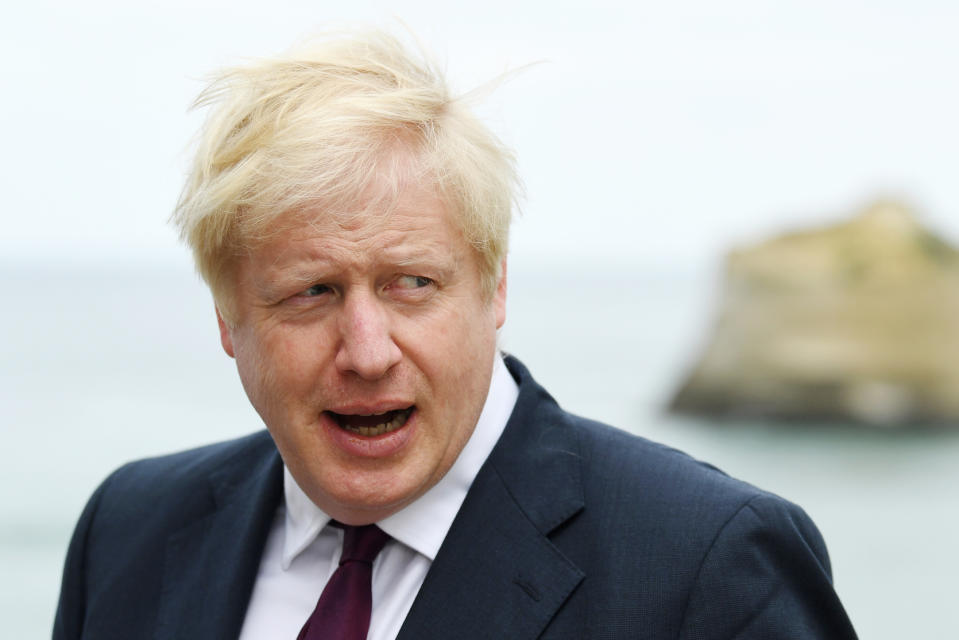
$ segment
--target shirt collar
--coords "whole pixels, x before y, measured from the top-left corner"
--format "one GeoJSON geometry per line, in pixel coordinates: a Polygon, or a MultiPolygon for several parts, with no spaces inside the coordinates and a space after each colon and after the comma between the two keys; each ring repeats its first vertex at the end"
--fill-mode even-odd
{"type": "MultiPolygon", "coordinates": [[[[501,435],[511,414],[518,396],[518,387],[506,368],[502,358],[498,356],[494,358],[493,371],[488,395],[475,429],[453,465],[440,481],[407,507],[377,523],[387,534],[433,561],[475,477],[501,435]]],[[[285,531],[282,564],[284,570],[288,569],[293,559],[308,547],[331,518],[316,506],[300,488],[284,464],[285,531]]]]}

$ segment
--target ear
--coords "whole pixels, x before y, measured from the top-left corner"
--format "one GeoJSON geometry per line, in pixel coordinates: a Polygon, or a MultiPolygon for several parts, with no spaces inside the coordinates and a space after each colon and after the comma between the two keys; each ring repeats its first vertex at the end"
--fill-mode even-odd
{"type": "Polygon", "coordinates": [[[500,276],[494,295],[493,302],[496,319],[496,328],[500,329],[505,322],[506,317],[507,281],[507,259],[504,257],[501,263],[500,276]]]}
{"type": "Polygon", "coordinates": [[[221,345],[228,356],[232,358],[235,357],[233,342],[232,338],[231,329],[224,320],[218,308],[215,308],[216,316],[220,334],[221,345]]]}

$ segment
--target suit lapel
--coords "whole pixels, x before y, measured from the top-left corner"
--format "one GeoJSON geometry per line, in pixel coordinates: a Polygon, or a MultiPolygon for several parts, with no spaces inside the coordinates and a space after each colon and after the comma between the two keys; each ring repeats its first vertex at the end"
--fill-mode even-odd
{"type": "Polygon", "coordinates": [[[267,536],[282,494],[282,467],[280,458],[269,436],[265,432],[255,445],[210,475],[211,510],[169,537],[167,543],[156,640],[171,640],[176,638],[233,639],[239,635],[267,536]]]}
{"type": "Polygon", "coordinates": [[[583,509],[583,500],[577,443],[571,430],[566,428],[562,412],[516,360],[507,359],[507,365],[520,383],[520,396],[502,437],[477,476],[429,572],[400,633],[399,640],[412,640],[425,637],[507,637],[517,640],[537,638],[585,575],[550,542],[548,535],[583,509]]]}

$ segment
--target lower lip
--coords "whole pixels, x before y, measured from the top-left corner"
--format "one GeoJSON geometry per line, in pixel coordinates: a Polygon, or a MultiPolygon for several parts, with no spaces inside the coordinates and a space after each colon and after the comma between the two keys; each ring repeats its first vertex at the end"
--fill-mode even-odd
{"type": "Polygon", "coordinates": [[[396,430],[376,436],[363,436],[349,431],[340,427],[337,423],[328,413],[324,412],[321,417],[321,422],[326,432],[337,447],[349,455],[355,457],[375,459],[380,458],[388,458],[403,449],[412,437],[418,416],[418,410],[414,409],[404,424],[396,430]]]}

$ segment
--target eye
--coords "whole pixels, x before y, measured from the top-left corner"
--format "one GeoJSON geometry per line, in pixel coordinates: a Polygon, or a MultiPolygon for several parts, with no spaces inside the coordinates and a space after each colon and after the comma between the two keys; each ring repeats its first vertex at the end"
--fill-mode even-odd
{"type": "Polygon", "coordinates": [[[403,275],[398,277],[395,282],[398,287],[404,289],[415,289],[427,287],[433,284],[433,280],[423,276],[407,275],[403,275]]]}
{"type": "Polygon", "coordinates": [[[330,292],[331,288],[327,285],[321,284],[315,284],[296,295],[300,297],[316,297],[330,292]]]}

